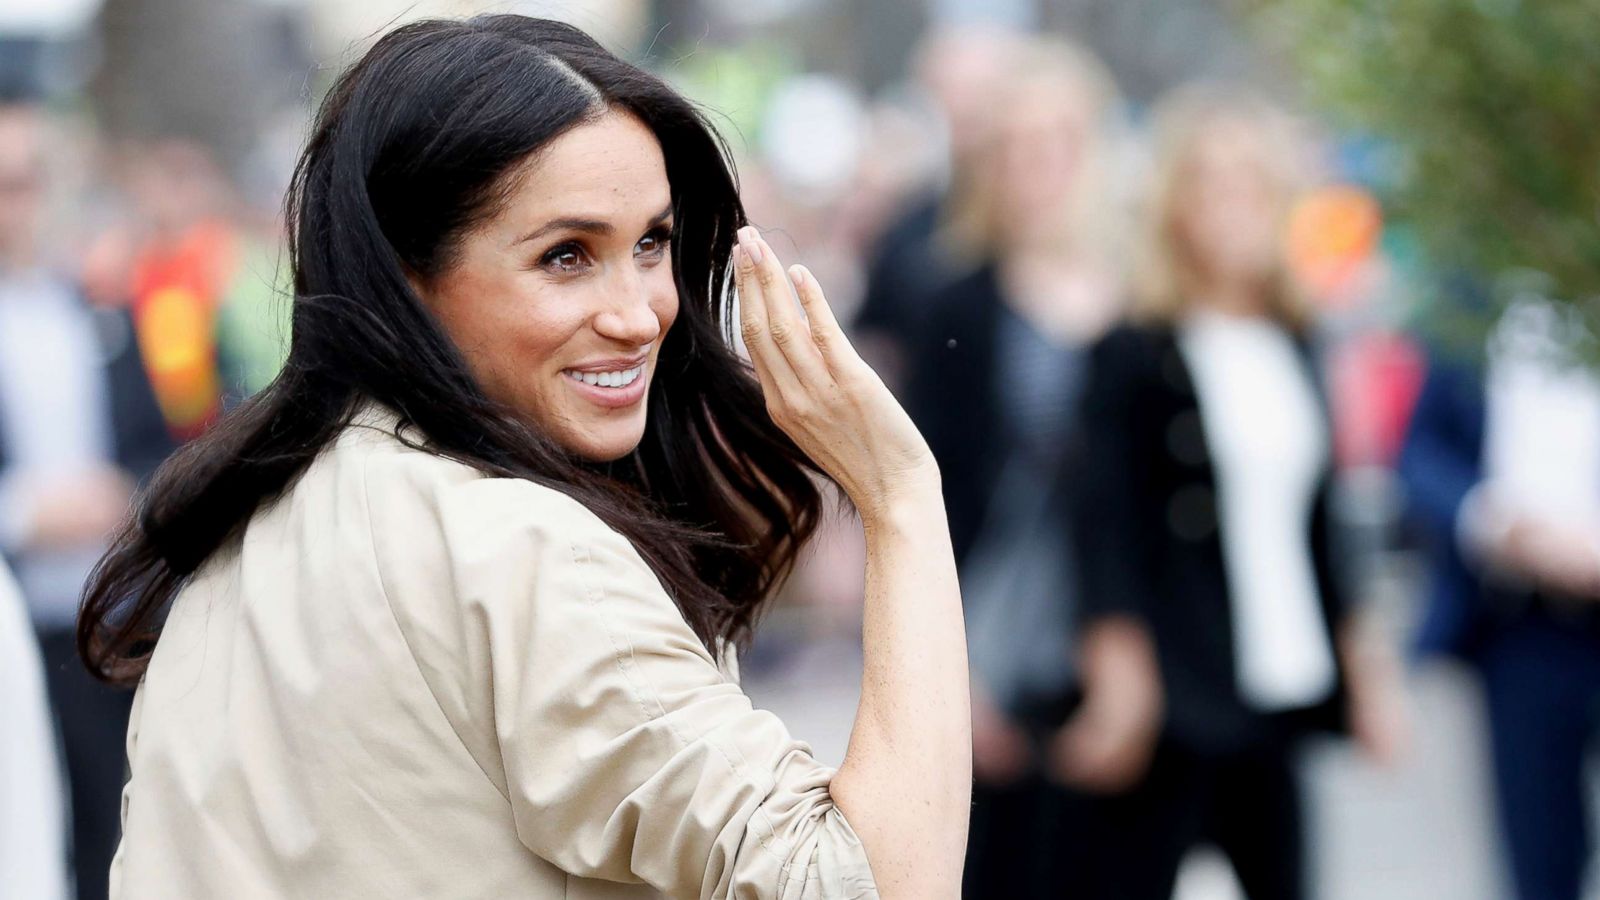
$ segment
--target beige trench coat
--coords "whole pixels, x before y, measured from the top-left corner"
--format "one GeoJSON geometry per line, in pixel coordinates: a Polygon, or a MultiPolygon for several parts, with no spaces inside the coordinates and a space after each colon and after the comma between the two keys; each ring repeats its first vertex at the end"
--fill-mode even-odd
{"type": "Polygon", "coordinates": [[[321,898],[869,898],[877,896],[863,847],[829,795],[832,773],[770,713],[752,708],[733,671],[706,651],[633,547],[581,505],[556,491],[523,481],[489,478],[396,441],[393,414],[372,406],[321,456],[282,499],[258,511],[241,537],[214,554],[179,595],[137,697],[127,745],[132,775],[123,799],[124,836],[112,869],[112,896],[121,900],[321,898]]]}

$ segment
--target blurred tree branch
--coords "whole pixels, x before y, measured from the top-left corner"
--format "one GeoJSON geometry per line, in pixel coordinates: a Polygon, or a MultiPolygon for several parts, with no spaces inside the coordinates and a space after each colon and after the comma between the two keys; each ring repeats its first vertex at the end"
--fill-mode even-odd
{"type": "Polygon", "coordinates": [[[106,0],[96,21],[100,63],[90,86],[90,96],[101,125],[112,138],[180,137],[199,141],[217,154],[231,170],[256,147],[264,120],[277,105],[301,99],[310,59],[293,29],[294,10],[246,0],[106,0]]]}
{"type": "Polygon", "coordinates": [[[1393,177],[1383,187],[1393,217],[1414,227],[1436,268],[1495,279],[1512,272],[1541,272],[1549,295],[1580,304],[1589,315],[1600,300],[1600,22],[1600,0],[1232,0],[1277,56],[1302,76],[1308,97],[1331,112],[1339,123],[1380,137],[1396,151],[1393,177]]]}

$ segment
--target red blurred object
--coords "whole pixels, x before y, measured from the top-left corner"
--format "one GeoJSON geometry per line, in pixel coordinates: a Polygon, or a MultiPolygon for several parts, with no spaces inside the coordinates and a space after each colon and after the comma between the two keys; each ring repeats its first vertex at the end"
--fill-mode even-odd
{"type": "Polygon", "coordinates": [[[173,436],[183,441],[202,433],[222,412],[222,385],[217,358],[216,315],[237,261],[237,241],[232,229],[223,222],[213,220],[196,223],[171,242],[144,247],[132,265],[132,309],[139,346],[161,409],[173,436]]]}
{"type": "Polygon", "coordinates": [[[1335,426],[1335,451],[1340,467],[1373,466],[1393,467],[1401,451],[1426,371],[1425,356],[1412,340],[1398,333],[1374,331],[1351,338],[1340,346],[1330,358],[1330,384],[1335,426]]]}

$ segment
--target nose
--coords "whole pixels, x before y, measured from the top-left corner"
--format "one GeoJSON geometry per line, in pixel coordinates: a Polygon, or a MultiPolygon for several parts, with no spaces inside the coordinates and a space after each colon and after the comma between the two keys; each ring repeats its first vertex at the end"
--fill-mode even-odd
{"type": "Polygon", "coordinates": [[[633,346],[640,346],[651,343],[660,335],[661,327],[659,318],[652,302],[651,284],[636,270],[620,272],[606,287],[606,299],[601,310],[594,320],[594,327],[603,337],[633,346]]]}

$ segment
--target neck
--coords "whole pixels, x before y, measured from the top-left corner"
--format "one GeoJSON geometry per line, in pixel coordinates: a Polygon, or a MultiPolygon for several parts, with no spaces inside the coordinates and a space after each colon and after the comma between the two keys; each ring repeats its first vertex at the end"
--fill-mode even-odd
{"type": "Polygon", "coordinates": [[[1086,262],[1055,254],[1019,254],[1000,261],[998,274],[1007,305],[1046,333],[1059,339],[1079,341],[1092,339],[1107,328],[1119,312],[1115,282],[1105,272],[1086,262]]]}
{"type": "Polygon", "coordinates": [[[1198,285],[1192,294],[1192,302],[1198,308],[1235,317],[1261,317],[1270,314],[1266,291],[1263,285],[1239,281],[1215,281],[1198,285]]]}

